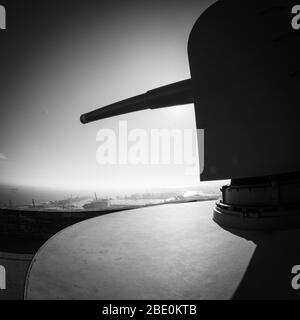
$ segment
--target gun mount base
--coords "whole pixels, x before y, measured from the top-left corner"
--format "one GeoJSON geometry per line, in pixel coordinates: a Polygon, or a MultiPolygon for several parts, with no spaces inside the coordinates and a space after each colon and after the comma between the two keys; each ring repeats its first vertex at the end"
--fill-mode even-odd
{"type": "Polygon", "coordinates": [[[300,178],[299,173],[292,173],[274,176],[232,180],[230,185],[222,186],[222,200],[219,201],[214,208],[213,219],[216,223],[225,228],[232,229],[268,231],[283,229],[300,228],[300,178]]]}

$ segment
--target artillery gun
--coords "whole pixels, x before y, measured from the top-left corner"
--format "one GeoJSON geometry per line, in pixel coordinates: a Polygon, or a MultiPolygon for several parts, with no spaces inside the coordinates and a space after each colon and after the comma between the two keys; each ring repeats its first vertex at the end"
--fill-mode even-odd
{"type": "Polygon", "coordinates": [[[299,293],[291,287],[293,266],[298,262],[300,209],[300,134],[299,127],[300,109],[298,105],[300,88],[300,33],[291,27],[293,1],[287,0],[246,1],[230,0],[220,0],[207,9],[195,23],[188,41],[188,50],[191,78],[146,93],[81,115],[81,122],[86,123],[130,112],[190,103],[194,104],[197,128],[205,130],[205,148],[204,169],[201,175],[201,181],[231,179],[231,184],[222,188],[222,199],[217,204],[210,202],[158,206],[109,215],[83,222],[65,230],[47,242],[37,254],[32,264],[27,280],[25,299],[36,299],[222,299],[235,298],[276,299],[299,298],[299,293]],[[70,279],[69,274],[78,275],[70,279]]]}

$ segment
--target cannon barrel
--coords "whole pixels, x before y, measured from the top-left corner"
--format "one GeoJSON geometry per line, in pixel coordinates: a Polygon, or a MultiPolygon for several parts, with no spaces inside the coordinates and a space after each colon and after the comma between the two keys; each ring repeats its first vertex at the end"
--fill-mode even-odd
{"type": "Polygon", "coordinates": [[[98,120],[115,116],[128,113],[142,110],[147,109],[153,109],[193,103],[194,101],[192,92],[191,79],[181,81],[151,90],[143,94],[121,101],[114,103],[109,105],[81,115],[80,120],[84,124],[98,120]]]}

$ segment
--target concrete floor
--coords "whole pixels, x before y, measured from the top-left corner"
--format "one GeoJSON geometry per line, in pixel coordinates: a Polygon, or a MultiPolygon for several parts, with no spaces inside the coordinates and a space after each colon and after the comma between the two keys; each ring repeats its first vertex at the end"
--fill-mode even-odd
{"type": "Polygon", "coordinates": [[[158,206],[117,213],[83,222],[66,229],[49,240],[36,255],[28,278],[26,295],[26,299],[210,299],[214,298],[229,299],[237,288],[255,249],[255,244],[225,231],[214,223],[211,218],[214,202],[199,202],[195,203],[158,206]]]}
{"type": "Polygon", "coordinates": [[[300,293],[291,289],[291,267],[300,262],[299,229],[266,234],[249,232],[236,234],[226,231],[212,221],[212,212],[215,202],[198,202],[183,204],[164,205],[116,213],[88,220],[68,228],[56,235],[42,247],[35,257],[28,276],[26,287],[26,299],[231,299],[271,299],[300,298],[300,293]]]}

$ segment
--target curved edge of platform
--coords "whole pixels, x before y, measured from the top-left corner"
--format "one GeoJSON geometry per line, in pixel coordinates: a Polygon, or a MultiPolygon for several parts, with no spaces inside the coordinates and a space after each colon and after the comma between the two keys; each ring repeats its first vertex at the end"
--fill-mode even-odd
{"type": "MultiPolygon", "coordinates": [[[[30,274],[33,266],[39,255],[48,244],[49,243],[51,242],[54,237],[56,237],[67,230],[70,230],[74,228],[78,225],[97,218],[102,217],[100,216],[96,217],[95,217],[87,219],[83,221],[81,221],[65,228],[56,233],[52,236],[45,242],[43,244],[34,255],[32,259],[26,274],[25,283],[24,287],[23,300],[27,300],[28,292],[28,287],[30,274]]],[[[110,214],[113,214],[118,213],[123,211],[116,211],[112,213],[110,214]]]]}

